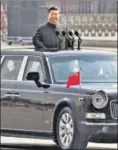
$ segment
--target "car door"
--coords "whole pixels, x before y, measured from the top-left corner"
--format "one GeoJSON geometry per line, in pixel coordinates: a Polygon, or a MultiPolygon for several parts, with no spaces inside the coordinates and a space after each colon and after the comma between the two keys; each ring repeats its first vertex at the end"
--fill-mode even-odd
{"type": "Polygon", "coordinates": [[[44,104],[43,103],[44,99],[47,99],[47,97],[45,93],[44,94],[44,89],[42,88],[37,87],[37,86],[34,81],[28,81],[26,78],[28,73],[31,72],[39,72],[40,76],[40,81],[44,82],[45,80],[45,73],[41,58],[36,56],[25,56],[25,61],[22,67],[17,84],[16,90],[15,91],[19,94],[19,98],[17,98],[17,103],[18,101],[17,108],[17,124],[16,129],[17,127],[22,130],[39,131],[44,131],[45,129],[45,127],[43,117],[43,112],[45,108],[44,104]]]}
{"type": "Polygon", "coordinates": [[[15,95],[16,83],[18,75],[23,58],[23,56],[12,56],[6,55],[8,56],[3,56],[1,60],[1,100],[1,128],[8,129],[13,129],[16,123],[15,120],[16,116],[17,117],[15,113],[16,112],[15,101],[15,95]]]}

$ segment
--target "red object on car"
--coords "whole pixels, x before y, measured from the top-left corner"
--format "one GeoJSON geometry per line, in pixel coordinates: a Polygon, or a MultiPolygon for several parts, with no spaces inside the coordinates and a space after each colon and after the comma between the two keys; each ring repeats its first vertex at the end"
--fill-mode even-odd
{"type": "Polygon", "coordinates": [[[81,82],[80,79],[81,81],[80,76],[80,72],[78,72],[70,76],[69,77],[67,83],[67,88],[70,88],[70,86],[79,85],[80,85],[81,82]]]}

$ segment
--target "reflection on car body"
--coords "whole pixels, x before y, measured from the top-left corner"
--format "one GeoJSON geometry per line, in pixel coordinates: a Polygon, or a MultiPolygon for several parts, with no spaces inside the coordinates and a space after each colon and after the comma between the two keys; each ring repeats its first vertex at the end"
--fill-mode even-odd
{"type": "Polygon", "coordinates": [[[23,50],[22,51],[12,50],[2,51],[1,68],[1,131],[2,135],[9,135],[35,137],[40,137],[51,138],[63,149],[70,149],[85,148],[89,140],[97,142],[117,142],[117,124],[118,114],[117,85],[117,69],[116,65],[117,59],[116,53],[112,52],[107,53],[100,51],[80,50],[82,51],[68,51],[46,52],[39,52],[23,50]],[[77,71],[80,67],[81,75],[81,86],[75,86],[68,88],[65,87],[69,76],[77,71]],[[14,72],[10,78],[10,73],[7,69],[10,64],[14,64],[14,72]]]}

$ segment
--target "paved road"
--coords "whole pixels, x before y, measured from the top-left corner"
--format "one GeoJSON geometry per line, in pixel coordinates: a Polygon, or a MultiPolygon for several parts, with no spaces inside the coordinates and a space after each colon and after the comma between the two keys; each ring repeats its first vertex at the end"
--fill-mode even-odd
{"type": "MultiPolygon", "coordinates": [[[[28,147],[23,147],[19,148],[21,147],[17,148],[19,147],[15,147],[13,148],[14,147],[7,148],[3,148],[2,146],[1,150],[61,150],[59,147],[55,146],[26,146],[28,147]]],[[[107,149],[109,148],[106,148],[93,147],[91,148],[87,148],[88,150],[92,149],[90,150],[115,150],[111,148],[107,149]]]]}
{"type": "MultiPolygon", "coordinates": [[[[19,145],[24,147],[25,146],[28,144],[28,147],[23,149],[23,148],[21,149],[26,150],[30,150],[28,149],[35,150],[47,150],[45,149],[52,150],[60,150],[52,140],[35,139],[22,138],[8,137],[7,137],[1,137],[1,143],[4,144],[11,144],[9,143],[15,144],[15,146],[19,145]]],[[[107,150],[105,149],[109,150],[108,149],[116,150],[117,148],[117,144],[105,144],[99,143],[101,144],[93,143],[88,143],[87,149],[102,149],[107,150]]],[[[17,150],[15,149],[11,148],[13,149],[8,149],[11,150],[17,150]]],[[[5,150],[4,148],[3,150],[5,150]]]]}
{"type": "MultiPolygon", "coordinates": [[[[61,150],[59,147],[55,146],[28,146],[26,147],[21,147],[17,148],[19,147],[15,147],[3,148],[2,146],[1,150],[61,150]]],[[[93,148],[86,148],[89,150],[115,150],[111,148],[107,149],[109,148],[103,148],[95,147],[93,148]]]]}
{"type": "Polygon", "coordinates": [[[8,148],[3,148],[0,150],[59,150],[61,149],[56,146],[27,146],[29,147],[25,147],[19,148],[16,147],[12,148],[14,147],[8,148]]]}

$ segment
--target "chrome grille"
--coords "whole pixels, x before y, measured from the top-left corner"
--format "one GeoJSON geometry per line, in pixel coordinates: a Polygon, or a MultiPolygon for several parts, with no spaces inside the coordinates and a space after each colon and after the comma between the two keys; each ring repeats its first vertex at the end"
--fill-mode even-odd
{"type": "Polygon", "coordinates": [[[117,100],[113,100],[112,102],[111,100],[110,107],[111,115],[113,119],[118,119],[118,101],[117,100]]]}

